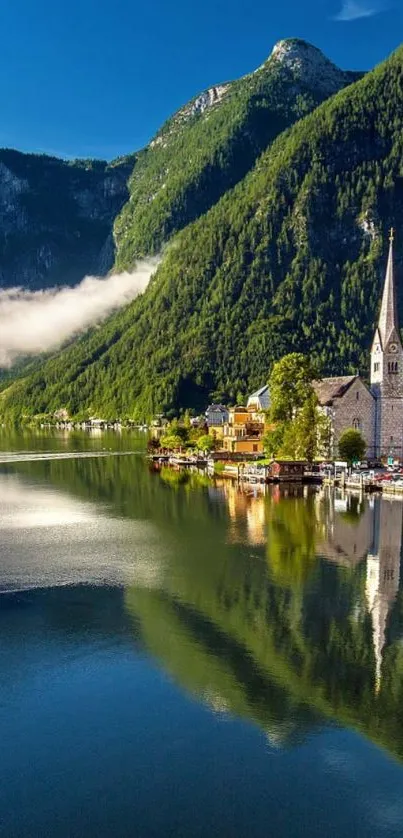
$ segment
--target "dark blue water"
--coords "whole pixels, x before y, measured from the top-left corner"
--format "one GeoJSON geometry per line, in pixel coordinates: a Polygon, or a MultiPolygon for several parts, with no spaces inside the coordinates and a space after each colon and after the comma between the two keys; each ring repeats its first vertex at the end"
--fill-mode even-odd
{"type": "Polygon", "coordinates": [[[0,834],[6,836],[98,836],[322,836],[400,836],[403,832],[403,605],[400,563],[403,506],[399,503],[275,489],[265,496],[240,495],[232,485],[214,486],[196,475],[183,483],[170,473],[152,474],[138,452],[142,443],[132,437],[11,438],[3,431],[2,449],[44,450],[44,459],[34,463],[26,452],[17,462],[0,465],[0,834]],[[54,460],[51,453],[103,449],[132,450],[128,455],[54,460]]]}

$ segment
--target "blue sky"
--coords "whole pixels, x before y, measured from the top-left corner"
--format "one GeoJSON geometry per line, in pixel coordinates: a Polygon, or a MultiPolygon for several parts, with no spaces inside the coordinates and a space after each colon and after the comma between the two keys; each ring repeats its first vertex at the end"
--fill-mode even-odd
{"type": "Polygon", "coordinates": [[[237,77],[254,69],[267,57],[276,41],[286,37],[301,37],[320,47],[336,64],[349,69],[368,69],[387,56],[403,39],[403,0],[226,0],[141,0],[4,0],[0,5],[1,22],[0,79],[1,110],[0,145],[67,156],[90,156],[111,158],[143,146],[167,117],[196,93],[214,83],[237,77]]]}

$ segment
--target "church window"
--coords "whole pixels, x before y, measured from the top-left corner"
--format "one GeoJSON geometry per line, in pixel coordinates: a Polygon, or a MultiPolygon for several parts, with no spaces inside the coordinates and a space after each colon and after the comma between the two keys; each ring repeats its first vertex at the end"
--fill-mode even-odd
{"type": "Polygon", "coordinates": [[[393,361],[389,361],[388,364],[388,373],[397,373],[398,371],[398,363],[393,361]]]}
{"type": "Polygon", "coordinates": [[[356,395],[356,399],[358,402],[359,398],[359,393],[357,390],[356,395]]]}
{"type": "Polygon", "coordinates": [[[379,362],[375,362],[374,365],[374,372],[379,372],[380,367],[380,363],[379,362]]]}
{"type": "Polygon", "coordinates": [[[361,424],[359,418],[354,418],[352,424],[353,428],[358,429],[360,429],[361,424]]]}

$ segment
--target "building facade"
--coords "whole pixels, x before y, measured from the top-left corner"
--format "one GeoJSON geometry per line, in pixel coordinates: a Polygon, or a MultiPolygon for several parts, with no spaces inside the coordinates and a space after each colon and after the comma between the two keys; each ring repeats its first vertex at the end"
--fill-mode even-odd
{"type": "Polygon", "coordinates": [[[331,419],[332,437],[332,448],[335,455],[337,455],[338,442],[344,430],[352,427],[360,431],[367,443],[366,455],[370,458],[377,456],[375,448],[375,425],[376,403],[375,397],[371,390],[358,375],[325,378],[312,384],[323,412],[331,419]]]}
{"type": "Polygon", "coordinates": [[[263,453],[263,443],[262,438],[264,430],[264,418],[263,414],[257,414],[253,411],[243,406],[237,406],[228,410],[228,422],[224,424],[223,441],[223,446],[224,450],[234,453],[263,453]]]}

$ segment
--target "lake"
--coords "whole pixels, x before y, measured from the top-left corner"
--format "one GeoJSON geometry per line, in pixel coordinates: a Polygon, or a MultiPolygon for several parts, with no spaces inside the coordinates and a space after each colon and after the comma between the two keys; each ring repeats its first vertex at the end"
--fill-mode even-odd
{"type": "Polygon", "coordinates": [[[240,493],[234,484],[169,471],[153,472],[144,458],[145,437],[133,434],[39,433],[2,430],[0,436],[0,834],[12,838],[105,838],[232,837],[402,836],[403,832],[403,611],[401,557],[403,505],[400,501],[332,494],[329,490],[273,486],[265,492],[240,493]]]}

